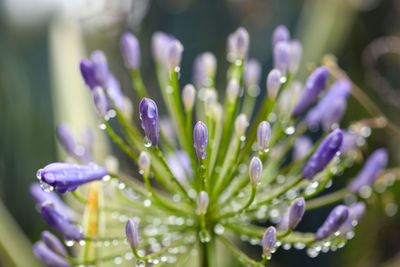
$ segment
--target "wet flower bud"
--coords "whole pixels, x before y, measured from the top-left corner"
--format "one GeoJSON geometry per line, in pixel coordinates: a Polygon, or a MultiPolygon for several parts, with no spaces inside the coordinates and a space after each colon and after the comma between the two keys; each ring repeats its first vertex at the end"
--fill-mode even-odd
{"type": "Polygon", "coordinates": [[[209,202],[209,198],[207,192],[203,191],[202,191],[198,194],[197,201],[197,206],[200,214],[205,214],[207,210],[209,202]]]}
{"type": "Polygon", "coordinates": [[[53,187],[60,193],[64,193],[67,191],[74,191],[79,186],[92,181],[101,179],[108,174],[107,170],[105,168],[93,163],[87,165],[83,165],[68,163],[52,163],[39,170],[37,174],[39,179],[43,182],[53,187]]]}
{"type": "Polygon", "coordinates": [[[241,114],[236,118],[235,122],[235,126],[236,134],[239,138],[246,136],[245,135],[246,130],[249,125],[249,122],[247,118],[246,114],[241,114]]]}
{"type": "Polygon", "coordinates": [[[356,202],[348,207],[349,215],[345,223],[341,226],[339,230],[341,234],[341,235],[345,235],[349,232],[353,230],[353,229],[364,214],[366,209],[366,206],[364,202],[356,202]]]}
{"type": "Polygon", "coordinates": [[[342,205],[338,205],[332,210],[325,221],[322,225],[317,231],[315,235],[315,238],[317,241],[322,240],[334,233],[340,228],[347,219],[349,214],[348,208],[346,206],[342,205]]]}
{"type": "Polygon", "coordinates": [[[103,118],[104,117],[107,115],[108,107],[108,101],[103,89],[100,87],[96,87],[93,91],[93,101],[95,105],[96,110],[99,116],[103,118]]]}
{"type": "Polygon", "coordinates": [[[159,132],[158,111],[157,106],[155,102],[151,99],[147,98],[143,98],[140,103],[139,106],[140,119],[142,123],[141,122],[141,126],[145,133],[145,135],[147,139],[150,144],[150,146],[157,146],[159,137],[159,132]]]}
{"type": "Polygon", "coordinates": [[[288,225],[289,229],[293,229],[297,227],[303,216],[305,211],[305,201],[303,197],[295,199],[291,206],[289,214],[288,223],[288,225]]]}
{"type": "Polygon", "coordinates": [[[97,50],[92,53],[90,59],[91,60],[93,64],[94,76],[98,83],[99,84],[105,89],[107,89],[107,81],[109,73],[108,65],[106,56],[105,55],[102,51],[97,50]]]}
{"type": "Polygon", "coordinates": [[[257,131],[257,138],[258,150],[262,152],[266,152],[268,149],[268,145],[270,140],[271,132],[270,124],[266,121],[262,121],[258,126],[257,131]]]}
{"type": "Polygon", "coordinates": [[[131,219],[128,219],[125,229],[127,240],[132,249],[137,249],[139,245],[139,241],[138,234],[139,236],[138,227],[138,223],[131,219]]]}
{"type": "Polygon", "coordinates": [[[246,63],[244,69],[243,77],[243,81],[246,87],[248,88],[252,86],[258,86],[261,76],[261,65],[258,60],[254,59],[249,59],[246,63]]]}
{"type": "Polygon", "coordinates": [[[341,146],[343,138],[343,133],[341,129],[336,129],[324,138],[317,149],[307,162],[304,168],[301,176],[305,179],[311,180],[318,173],[325,169],[325,168],[333,158],[339,150],[341,146]]]}
{"type": "Polygon", "coordinates": [[[210,52],[206,52],[196,57],[193,70],[193,76],[196,86],[201,87],[208,87],[212,85],[212,80],[215,76],[217,66],[217,62],[215,56],[210,52]]]}
{"type": "Polygon", "coordinates": [[[229,103],[234,103],[236,100],[239,94],[240,85],[238,81],[235,79],[231,79],[233,80],[230,80],[227,86],[227,99],[229,103]]]}
{"type": "Polygon", "coordinates": [[[127,32],[122,36],[121,41],[121,49],[125,63],[125,65],[128,69],[135,70],[139,69],[140,65],[141,56],[140,53],[140,46],[138,41],[136,37],[132,34],[128,32],[127,32]]]}
{"type": "Polygon", "coordinates": [[[189,84],[188,84],[183,88],[182,95],[182,99],[185,109],[186,112],[190,112],[193,108],[195,102],[196,92],[196,91],[193,85],[189,84]]]}
{"type": "Polygon", "coordinates": [[[72,264],[71,264],[61,256],[54,252],[49,248],[46,245],[43,241],[39,241],[34,244],[33,248],[33,252],[38,259],[42,261],[45,265],[51,267],[55,266],[60,267],[72,267],[72,264]]]}
{"type": "Polygon", "coordinates": [[[275,227],[271,226],[269,227],[268,227],[264,235],[262,242],[263,254],[267,257],[269,256],[274,252],[276,243],[277,241],[277,233],[275,227]]]}
{"type": "Polygon", "coordinates": [[[281,76],[281,72],[277,69],[272,69],[274,70],[271,70],[267,77],[267,88],[268,96],[271,98],[276,98],[281,85],[280,80],[281,76]]]}
{"type": "Polygon", "coordinates": [[[84,234],[80,233],[78,229],[74,226],[62,215],[56,211],[51,203],[47,202],[41,205],[41,212],[44,218],[51,227],[65,239],[68,240],[73,240],[77,241],[81,239],[82,239],[83,235],[84,234]]]}
{"type": "Polygon", "coordinates": [[[251,161],[250,160],[249,171],[250,183],[253,185],[258,185],[260,182],[262,172],[262,168],[263,168],[261,160],[257,157],[253,157],[251,161]]]}
{"type": "Polygon", "coordinates": [[[290,55],[290,47],[289,42],[281,41],[276,44],[274,48],[274,68],[279,70],[285,76],[287,72],[289,67],[290,55]]]}
{"type": "Polygon", "coordinates": [[[47,247],[58,254],[60,254],[66,256],[68,255],[67,251],[64,246],[58,238],[48,231],[43,231],[41,235],[42,242],[43,241],[46,245],[47,247]]]}
{"type": "Polygon", "coordinates": [[[293,116],[297,116],[304,112],[310,105],[314,103],[320,93],[325,87],[328,81],[329,77],[329,70],[325,65],[320,67],[316,68],[313,72],[308,78],[306,82],[305,89],[300,99],[296,105],[292,113],[293,116]]]}
{"type": "Polygon", "coordinates": [[[90,89],[94,89],[95,87],[100,86],[95,76],[94,67],[94,65],[91,60],[84,58],[86,59],[82,59],[80,63],[80,68],[81,74],[86,84],[90,89]]]}
{"type": "Polygon", "coordinates": [[[276,47],[275,46],[278,42],[285,41],[289,41],[290,39],[290,33],[286,26],[284,25],[280,25],[275,28],[275,29],[272,36],[272,47],[276,47]]]}
{"type": "Polygon", "coordinates": [[[208,131],[206,126],[202,121],[198,121],[195,126],[194,129],[193,133],[194,147],[196,151],[197,156],[199,160],[203,160],[205,159],[207,155],[206,150],[207,150],[208,136],[208,131]]]}
{"type": "Polygon", "coordinates": [[[142,151],[140,154],[138,163],[141,175],[148,175],[150,170],[151,158],[148,152],[142,151]]]}
{"type": "Polygon", "coordinates": [[[295,160],[299,160],[304,158],[312,151],[313,145],[311,139],[305,136],[303,136],[296,139],[293,149],[293,159],[295,160]]]}
{"type": "Polygon", "coordinates": [[[302,47],[300,42],[296,40],[294,40],[289,42],[289,59],[288,70],[290,73],[294,73],[298,70],[301,59],[302,53],[302,47]]]}
{"type": "Polygon", "coordinates": [[[357,192],[364,186],[370,186],[376,179],[385,167],[387,163],[388,159],[388,154],[386,149],[378,149],[372,153],[364,165],[364,166],[353,181],[350,183],[348,187],[351,192],[357,192]]]}
{"type": "Polygon", "coordinates": [[[177,40],[172,40],[168,45],[166,52],[166,63],[168,66],[169,70],[174,70],[175,68],[180,66],[182,55],[184,49],[181,43],[177,40]]]}

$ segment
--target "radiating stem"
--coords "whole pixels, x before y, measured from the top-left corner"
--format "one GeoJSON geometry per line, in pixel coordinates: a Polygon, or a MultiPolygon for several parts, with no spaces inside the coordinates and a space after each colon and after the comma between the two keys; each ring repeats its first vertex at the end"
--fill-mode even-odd
{"type": "Polygon", "coordinates": [[[306,203],[306,210],[311,210],[322,207],[328,205],[333,204],[342,200],[349,194],[349,192],[347,188],[343,188],[343,189],[334,192],[308,201],[306,203]]]}
{"type": "Polygon", "coordinates": [[[139,70],[133,70],[131,73],[132,80],[134,89],[135,89],[140,97],[141,98],[148,97],[148,93],[144,84],[141,76],[139,70]]]}
{"type": "Polygon", "coordinates": [[[218,215],[216,220],[220,220],[221,219],[231,217],[240,214],[244,211],[252,204],[254,200],[256,195],[257,187],[256,185],[252,185],[251,192],[251,194],[248,200],[244,206],[237,211],[234,211],[223,214],[219,216],[218,215]]]}

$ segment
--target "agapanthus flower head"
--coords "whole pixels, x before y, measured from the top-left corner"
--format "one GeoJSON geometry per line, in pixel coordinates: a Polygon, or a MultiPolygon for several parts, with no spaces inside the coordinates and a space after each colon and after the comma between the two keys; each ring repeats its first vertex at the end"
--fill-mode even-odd
{"type": "Polygon", "coordinates": [[[285,25],[280,25],[275,28],[275,29],[272,36],[272,47],[276,47],[275,46],[278,42],[285,41],[289,41],[290,39],[290,33],[288,29],[285,25]]]}
{"type": "Polygon", "coordinates": [[[349,215],[349,212],[347,207],[343,205],[338,205],[332,210],[322,225],[317,231],[315,237],[316,240],[321,240],[326,238],[337,231],[343,224],[347,219],[349,215]]]}
{"type": "Polygon", "coordinates": [[[128,219],[127,223],[126,224],[125,229],[127,240],[132,249],[137,249],[139,245],[139,239],[138,235],[139,235],[138,223],[132,219],[128,219]]]}
{"type": "Polygon", "coordinates": [[[315,175],[325,169],[325,168],[337,153],[340,149],[342,143],[343,137],[343,133],[341,129],[336,129],[324,138],[316,150],[307,162],[304,168],[302,173],[302,177],[309,180],[313,179],[315,175]]]}
{"type": "Polygon", "coordinates": [[[357,192],[364,186],[370,186],[379,175],[386,165],[388,160],[388,154],[386,149],[379,149],[374,151],[368,159],[361,170],[353,181],[349,185],[348,187],[351,192],[357,192]]]}
{"type": "Polygon", "coordinates": [[[294,200],[290,208],[288,220],[288,225],[289,229],[294,229],[298,225],[302,218],[305,212],[305,201],[303,197],[302,197],[294,200]]]}
{"type": "Polygon", "coordinates": [[[39,241],[34,244],[33,248],[33,252],[37,258],[39,258],[46,266],[51,267],[71,267],[74,266],[70,263],[63,257],[53,251],[48,247],[46,245],[43,241],[39,241]]]}
{"type": "Polygon", "coordinates": [[[73,240],[77,241],[83,238],[83,234],[73,225],[61,214],[56,211],[53,206],[52,203],[46,202],[48,203],[43,203],[41,206],[41,212],[44,218],[47,222],[53,229],[67,240],[73,240]]]}
{"type": "Polygon", "coordinates": [[[269,227],[268,227],[264,234],[262,241],[263,254],[267,257],[271,255],[274,252],[277,240],[277,233],[275,227],[271,226],[269,227]]]}
{"type": "Polygon", "coordinates": [[[135,70],[139,69],[140,65],[141,56],[140,53],[140,47],[138,39],[131,33],[127,32],[122,36],[121,41],[121,49],[125,63],[125,65],[128,69],[135,70]]]}
{"type": "Polygon", "coordinates": [[[253,185],[258,185],[260,182],[262,172],[262,168],[263,168],[261,160],[257,157],[253,157],[249,165],[249,173],[250,183],[253,185]]]}
{"type": "Polygon", "coordinates": [[[193,133],[194,146],[197,156],[199,160],[203,160],[205,159],[207,155],[206,150],[207,152],[208,134],[208,130],[206,125],[201,121],[197,122],[194,128],[193,133]]]}
{"type": "Polygon", "coordinates": [[[145,134],[146,137],[148,141],[144,142],[152,146],[157,146],[159,138],[159,130],[158,113],[158,109],[156,103],[151,99],[147,98],[143,98],[140,103],[139,106],[139,111],[142,129],[144,130],[145,134]]]}
{"type": "Polygon", "coordinates": [[[64,246],[58,238],[48,231],[43,231],[41,235],[42,242],[43,241],[46,245],[46,246],[56,253],[61,255],[66,256],[68,255],[67,251],[64,246]]]}

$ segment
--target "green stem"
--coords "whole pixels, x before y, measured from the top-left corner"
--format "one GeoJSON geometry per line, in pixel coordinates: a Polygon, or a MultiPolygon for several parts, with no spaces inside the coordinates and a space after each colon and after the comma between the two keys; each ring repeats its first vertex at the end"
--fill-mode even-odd
{"type": "Polygon", "coordinates": [[[249,264],[252,266],[263,266],[265,265],[265,261],[263,258],[261,261],[257,261],[253,260],[246,255],[246,254],[241,251],[233,244],[227,239],[223,236],[218,236],[218,237],[222,242],[231,252],[241,263],[245,264],[249,264]]]}
{"type": "Polygon", "coordinates": [[[144,84],[141,76],[139,70],[132,70],[131,75],[134,89],[135,89],[140,97],[141,98],[148,97],[148,93],[144,84]]]}
{"type": "Polygon", "coordinates": [[[335,203],[341,201],[346,195],[350,193],[349,192],[347,188],[344,188],[340,190],[314,199],[310,200],[306,202],[306,210],[312,210],[317,208],[335,203]]]}
{"type": "Polygon", "coordinates": [[[257,187],[256,185],[252,185],[250,198],[248,200],[244,206],[240,209],[238,211],[234,211],[218,216],[216,220],[219,220],[225,218],[234,216],[240,214],[244,211],[252,204],[254,200],[256,195],[257,187]]]}

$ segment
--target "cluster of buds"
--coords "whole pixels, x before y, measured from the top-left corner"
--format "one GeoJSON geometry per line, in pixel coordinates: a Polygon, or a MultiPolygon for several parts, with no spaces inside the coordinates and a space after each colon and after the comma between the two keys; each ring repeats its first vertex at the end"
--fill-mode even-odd
{"type": "Polygon", "coordinates": [[[227,57],[230,64],[225,95],[222,104],[215,87],[216,59],[212,53],[206,52],[197,57],[194,67],[194,85],[188,84],[180,91],[179,75],[184,46],[173,36],[160,32],[153,34],[152,50],[165,107],[171,119],[160,125],[158,106],[162,99],[152,99],[141,78],[140,69],[140,47],[138,39],[130,33],[123,34],[121,48],[126,67],[132,72],[133,86],[140,99],[138,106],[140,125],[131,122],[130,103],[123,94],[120,85],[110,71],[104,53],[97,51],[80,63],[82,77],[93,94],[94,106],[99,115],[100,127],[129,158],[140,177],[119,169],[117,160],[111,156],[99,162],[94,162],[92,134],[85,134],[84,142],[78,144],[71,130],[65,124],[58,126],[58,137],[69,156],[68,162],[51,163],[37,172],[38,183],[32,184],[31,193],[44,218],[70,249],[66,249],[56,236],[46,231],[33,248],[35,255],[48,266],[95,266],[108,262],[118,264],[135,260],[137,266],[168,264],[172,266],[187,266],[187,262],[197,257],[203,266],[215,265],[214,241],[219,240],[243,265],[264,266],[278,248],[306,248],[309,255],[314,258],[318,253],[341,248],[354,234],[354,228],[367,208],[362,199],[369,197],[366,193],[381,175],[388,161],[386,149],[379,149],[372,154],[355,178],[349,177],[349,185],[341,190],[321,196],[319,194],[334,183],[335,177],[346,174],[346,169],[359,164],[359,152],[364,149],[370,129],[365,127],[341,129],[340,124],[352,86],[351,80],[335,77],[328,66],[320,66],[313,69],[303,86],[295,78],[300,65],[302,47],[298,41],[290,39],[290,34],[286,26],[277,26],[272,38],[274,67],[265,77],[266,90],[260,90],[261,64],[255,59],[248,59],[249,35],[243,27],[228,36],[227,57]],[[308,210],[337,204],[315,232],[298,231],[308,210]],[[259,259],[251,259],[236,246],[237,237],[252,244],[261,246],[259,259]],[[67,206],[58,195],[68,193],[73,197],[67,206]],[[259,109],[254,108],[258,95],[261,103],[259,109]],[[321,137],[311,140],[309,131],[318,131],[312,135],[321,137]],[[114,124],[120,126],[116,132],[114,124]]]}

